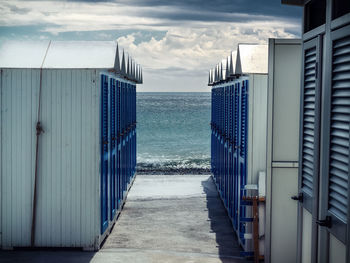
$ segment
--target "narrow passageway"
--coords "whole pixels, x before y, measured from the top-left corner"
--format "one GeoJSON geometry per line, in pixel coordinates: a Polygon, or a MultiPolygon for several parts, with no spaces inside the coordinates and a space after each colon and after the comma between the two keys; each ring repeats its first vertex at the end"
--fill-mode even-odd
{"type": "Polygon", "coordinates": [[[93,261],[98,262],[208,262],[247,262],[239,257],[240,250],[229,220],[210,175],[138,175],[130,191],[124,208],[111,233],[100,251],[94,255],[93,261]]]}

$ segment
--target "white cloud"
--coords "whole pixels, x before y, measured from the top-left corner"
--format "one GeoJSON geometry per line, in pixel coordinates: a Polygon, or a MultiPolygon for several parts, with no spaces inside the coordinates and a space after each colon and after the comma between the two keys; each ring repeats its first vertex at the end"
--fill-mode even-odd
{"type": "MultiPolygon", "coordinates": [[[[217,63],[228,56],[230,52],[236,49],[238,43],[266,43],[268,38],[290,38],[295,36],[285,31],[286,25],[282,26],[278,21],[273,22],[253,22],[242,24],[219,23],[219,27],[217,24],[207,24],[206,27],[193,25],[190,27],[176,27],[170,28],[162,39],[158,40],[154,39],[136,44],[134,34],[132,34],[118,38],[120,45],[126,47],[131,54],[143,65],[145,74],[149,76],[152,81],[148,82],[146,78],[144,83],[142,90],[149,91],[154,89],[154,86],[161,86],[165,89],[184,90],[182,82],[191,83],[192,87],[186,87],[185,90],[210,90],[205,87],[209,69],[213,67],[217,63]],[[165,86],[164,76],[170,81],[165,86]],[[197,78],[197,82],[193,83],[193,78],[197,78]],[[156,82],[154,78],[163,81],[156,82]]],[[[293,25],[287,25],[287,28],[295,26],[293,25]]]]}
{"type": "MultiPolygon", "coordinates": [[[[131,30],[166,31],[165,35],[160,39],[153,38],[143,41],[137,33],[129,34],[118,38],[119,45],[124,48],[144,67],[144,83],[139,90],[149,91],[154,90],[210,90],[205,87],[209,69],[236,48],[237,43],[265,43],[269,37],[281,38],[290,38],[295,36],[289,32],[299,32],[300,24],[294,20],[257,15],[226,13],[200,12],[204,15],[210,16],[210,22],[169,19],[167,15],[176,14],[197,15],[197,11],[185,10],[175,7],[159,6],[155,8],[149,7],[138,7],[106,2],[98,3],[35,1],[21,1],[17,0],[11,1],[11,6],[0,0],[0,26],[44,25],[44,31],[56,35],[62,32],[82,31],[131,30]],[[225,16],[221,21],[212,21],[215,16],[225,16]],[[27,12],[16,12],[16,10],[24,10],[27,12]]],[[[100,33],[102,39],[106,39],[106,33],[100,33]]]]}

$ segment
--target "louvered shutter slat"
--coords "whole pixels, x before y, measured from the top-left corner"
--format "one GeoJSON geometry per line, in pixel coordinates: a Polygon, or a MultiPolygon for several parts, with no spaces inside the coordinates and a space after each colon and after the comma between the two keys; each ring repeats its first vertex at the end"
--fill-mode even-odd
{"type": "Polygon", "coordinates": [[[303,108],[303,125],[302,156],[301,163],[302,161],[301,178],[301,187],[302,191],[310,196],[314,195],[313,194],[314,155],[315,143],[315,113],[316,91],[316,54],[317,50],[315,46],[304,51],[304,86],[303,91],[304,95],[303,108]]]}
{"type": "Polygon", "coordinates": [[[333,42],[332,71],[332,83],[330,136],[329,175],[328,198],[328,210],[331,213],[342,221],[346,223],[347,219],[348,186],[349,164],[349,133],[350,111],[350,37],[346,37],[333,42]]]}

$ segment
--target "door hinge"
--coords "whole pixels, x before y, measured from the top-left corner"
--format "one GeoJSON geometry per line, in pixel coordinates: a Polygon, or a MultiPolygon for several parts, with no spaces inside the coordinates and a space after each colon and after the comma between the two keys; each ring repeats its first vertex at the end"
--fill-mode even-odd
{"type": "Polygon", "coordinates": [[[325,216],[327,217],[323,220],[316,220],[316,224],[318,224],[320,226],[324,226],[328,228],[331,228],[332,224],[332,218],[329,216],[325,216]]]}

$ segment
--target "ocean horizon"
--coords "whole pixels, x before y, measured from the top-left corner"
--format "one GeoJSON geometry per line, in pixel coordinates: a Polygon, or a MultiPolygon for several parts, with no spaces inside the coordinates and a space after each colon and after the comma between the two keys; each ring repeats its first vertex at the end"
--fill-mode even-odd
{"type": "Polygon", "coordinates": [[[204,174],[210,172],[210,126],[211,96],[211,92],[137,92],[137,172],[144,174],[204,174]]]}

